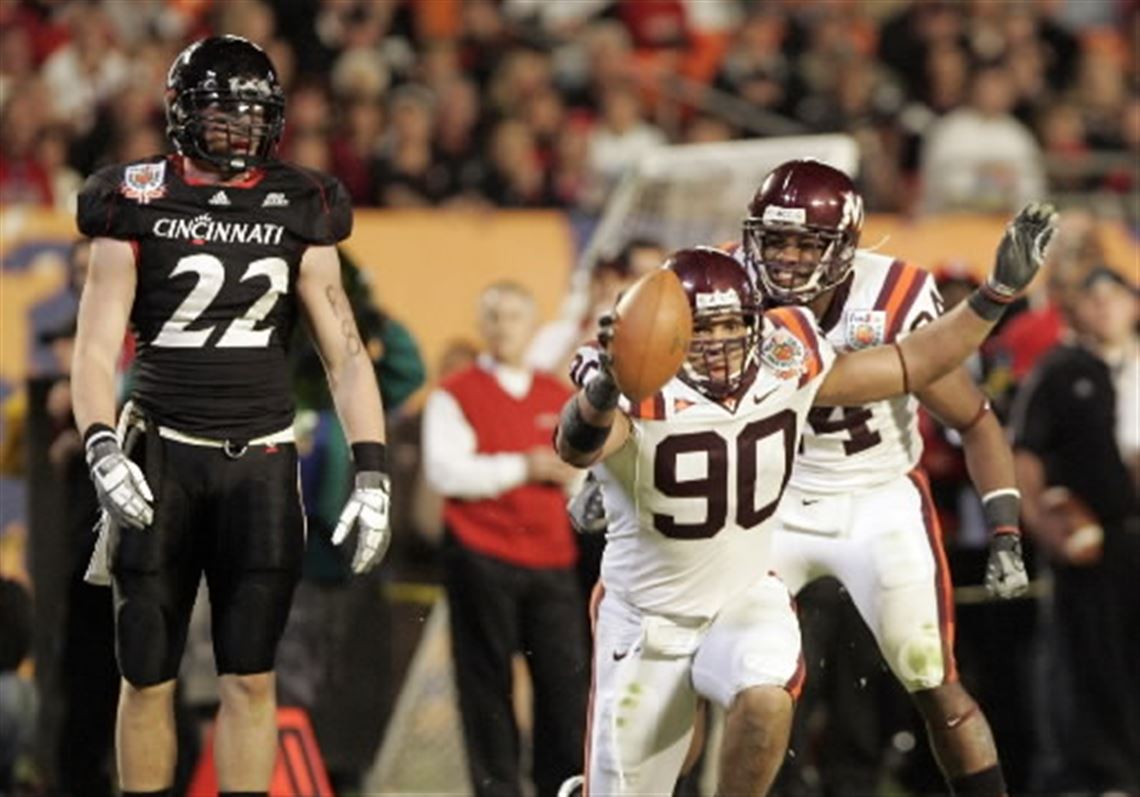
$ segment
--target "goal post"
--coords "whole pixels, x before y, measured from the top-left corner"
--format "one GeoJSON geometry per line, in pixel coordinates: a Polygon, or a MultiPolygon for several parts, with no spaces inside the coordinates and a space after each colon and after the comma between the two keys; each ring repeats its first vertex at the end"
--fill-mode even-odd
{"type": "Polygon", "coordinates": [[[661,146],[646,152],[619,180],[607,199],[600,219],[577,261],[571,295],[563,309],[566,317],[581,316],[590,271],[599,258],[611,256],[632,239],[656,240],[669,250],[696,245],[711,245],[738,238],[747,203],[766,174],[785,160],[809,157],[819,159],[855,177],[860,163],[856,141],[845,133],[767,138],[700,144],[661,146]]]}

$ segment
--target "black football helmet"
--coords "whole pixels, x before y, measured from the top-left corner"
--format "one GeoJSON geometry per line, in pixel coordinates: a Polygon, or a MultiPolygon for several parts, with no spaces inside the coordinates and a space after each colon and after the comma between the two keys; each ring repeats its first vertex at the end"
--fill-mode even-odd
{"type": "Polygon", "coordinates": [[[841,283],[851,271],[864,220],[863,201],[851,179],[841,171],[819,161],[803,159],[785,162],[768,174],[752,199],[743,225],[742,248],[747,265],[753,271],[764,294],[782,304],[805,304],[841,283]],[[801,261],[784,262],[768,253],[780,249],[779,241],[788,234],[797,236],[801,245],[801,261]],[[815,256],[803,257],[804,250],[809,248],[815,256]]]}
{"type": "Polygon", "coordinates": [[[729,254],[713,247],[695,247],[674,252],[664,265],[677,275],[687,296],[693,319],[694,335],[687,358],[678,376],[702,393],[718,401],[736,395],[756,371],[761,313],[759,298],[753,285],[743,267],[729,254]],[[697,331],[714,323],[734,319],[740,321],[741,334],[727,338],[699,340],[697,331]]]}
{"type": "Polygon", "coordinates": [[[176,57],[168,72],[166,87],[167,134],[179,152],[193,159],[207,162],[227,174],[238,173],[273,158],[284,129],[285,96],[272,63],[260,47],[242,37],[227,35],[206,38],[191,44],[176,57]]]}

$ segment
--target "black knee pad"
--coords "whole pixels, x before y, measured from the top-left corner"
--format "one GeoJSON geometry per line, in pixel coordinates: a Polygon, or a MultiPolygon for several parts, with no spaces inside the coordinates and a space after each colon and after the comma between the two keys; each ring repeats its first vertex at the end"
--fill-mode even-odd
{"type": "Polygon", "coordinates": [[[213,621],[215,658],[219,674],[247,675],[270,671],[273,667],[277,648],[287,620],[298,575],[290,571],[261,571],[237,575],[238,582],[226,591],[226,597],[214,606],[213,621]]]}
{"type": "Polygon", "coordinates": [[[177,674],[177,657],[172,656],[169,650],[169,636],[167,622],[162,609],[157,603],[137,598],[124,600],[117,609],[116,624],[117,657],[121,674],[131,685],[139,688],[151,686],[173,679],[177,674]]]}

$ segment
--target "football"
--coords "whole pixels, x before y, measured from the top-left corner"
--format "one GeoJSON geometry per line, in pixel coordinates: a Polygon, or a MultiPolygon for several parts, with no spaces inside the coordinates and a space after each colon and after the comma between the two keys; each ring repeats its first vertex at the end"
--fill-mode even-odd
{"type": "Polygon", "coordinates": [[[692,335],[692,316],[687,297],[679,279],[671,270],[661,268],[644,275],[624,293],[616,305],[613,338],[610,344],[615,381],[623,394],[636,404],[655,394],[676,375],[687,355],[692,335]]]}
{"type": "Polygon", "coordinates": [[[1100,559],[1103,547],[1104,531],[1095,515],[1080,498],[1064,487],[1054,487],[1045,491],[1042,497],[1043,510],[1052,516],[1065,534],[1062,552],[1070,563],[1076,565],[1092,564],[1100,559]]]}

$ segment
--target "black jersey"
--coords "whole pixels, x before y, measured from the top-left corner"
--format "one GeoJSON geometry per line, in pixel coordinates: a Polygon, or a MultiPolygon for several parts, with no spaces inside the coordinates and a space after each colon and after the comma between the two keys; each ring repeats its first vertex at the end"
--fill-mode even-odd
{"type": "Polygon", "coordinates": [[[352,218],[348,194],[336,178],[280,162],[267,163],[239,185],[197,184],[183,178],[181,156],[169,156],[105,168],[88,178],[78,199],[77,224],[84,235],[129,240],[135,245],[138,279],[131,319],[138,341],[133,398],[158,423],[191,434],[213,438],[245,440],[289,427],[294,412],[286,349],[297,317],[296,282],[302,257],[309,245],[333,245],[350,235],[352,218]]]}

